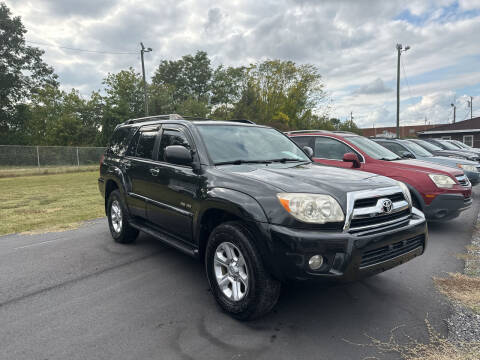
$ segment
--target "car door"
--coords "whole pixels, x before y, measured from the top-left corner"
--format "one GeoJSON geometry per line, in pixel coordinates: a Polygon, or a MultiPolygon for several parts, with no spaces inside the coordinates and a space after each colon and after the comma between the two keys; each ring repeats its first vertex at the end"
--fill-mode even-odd
{"type": "Polygon", "coordinates": [[[128,191],[127,202],[131,215],[147,219],[146,212],[146,203],[152,195],[152,188],[150,184],[152,176],[151,170],[155,165],[153,159],[156,147],[158,147],[157,137],[159,130],[159,125],[140,128],[135,135],[128,150],[128,155],[123,159],[126,176],[127,186],[128,191]]]}
{"type": "Polygon", "coordinates": [[[173,145],[181,145],[191,150],[194,150],[194,143],[192,138],[184,127],[179,125],[168,125],[163,128],[160,139],[156,164],[154,169],[155,173],[152,180],[153,192],[151,201],[147,206],[147,214],[149,221],[170,234],[187,242],[192,242],[192,235],[193,213],[197,210],[201,177],[194,170],[191,166],[180,165],[169,163],[165,160],[164,155],[165,147],[173,145]]]}
{"type": "Polygon", "coordinates": [[[349,146],[343,142],[337,139],[329,137],[319,136],[314,136],[314,155],[313,157],[314,161],[327,165],[346,168],[352,168],[352,163],[343,161],[343,157],[345,153],[353,153],[357,154],[361,163],[361,168],[363,165],[363,157],[359,153],[349,146]]]}

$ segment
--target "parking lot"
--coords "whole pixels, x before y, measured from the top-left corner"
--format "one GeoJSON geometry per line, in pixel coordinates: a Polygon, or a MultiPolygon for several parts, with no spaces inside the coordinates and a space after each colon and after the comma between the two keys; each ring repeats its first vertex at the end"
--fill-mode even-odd
{"type": "MultiPolygon", "coordinates": [[[[105,219],[99,219],[88,223],[76,230],[33,235],[8,235],[0,238],[0,358],[5,359],[304,359],[362,359],[367,356],[396,359],[394,354],[380,354],[372,344],[370,337],[387,341],[392,329],[402,326],[396,332],[401,340],[404,333],[423,341],[427,336],[425,318],[441,333],[447,332],[443,320],[449,316],[450,305],[434,288],[431,276],[440,276],[446,272],[461,271],[463,264],[455,255],[464,251],[479,210],[478,199],[471,208],[453,222],[430,225],[430,241],[425,255],[394,269],[357,283],[333,285],[299,284],[285,286],[278,304],[273,313],[258,321],[243,323],[234,320],[220,311],[211,295],[200,263],[144,235],[140,236],[135,245],[120,245],[112,241],[105,219]]],[[[478,198],[478,189],[473,195],[478,198]]]]}

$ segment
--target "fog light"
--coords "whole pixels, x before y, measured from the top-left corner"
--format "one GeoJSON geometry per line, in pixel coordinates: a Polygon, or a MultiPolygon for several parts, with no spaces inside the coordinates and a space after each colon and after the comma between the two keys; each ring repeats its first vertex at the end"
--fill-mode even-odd
{"type": "Polygon", "coordinates": [[[320,255],[313,255],[309,260],[309,267],[313,270],[318,270],[323,264],[323,257],[320,255]]]}

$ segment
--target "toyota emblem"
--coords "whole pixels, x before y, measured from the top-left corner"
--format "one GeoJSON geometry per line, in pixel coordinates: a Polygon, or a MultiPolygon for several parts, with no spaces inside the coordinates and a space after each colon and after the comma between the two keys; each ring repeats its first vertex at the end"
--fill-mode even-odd
{"type": "Polygon", "coordinates": [[[383,199],[381,203],[381,206],[383,213],[391,213],[393,208],[393,204],[391,200],[389,199],[383,199]]]}

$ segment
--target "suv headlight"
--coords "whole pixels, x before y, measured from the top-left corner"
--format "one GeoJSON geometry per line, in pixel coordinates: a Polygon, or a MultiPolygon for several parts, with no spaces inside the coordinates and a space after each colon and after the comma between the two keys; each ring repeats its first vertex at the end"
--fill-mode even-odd
{"type": "Polygon", "coordinates": [[[452,186],[456,184],[455,182],[451,177],[447,175],[435,174],[428,174],[428,175],[433,182],[434,182],[437,187],[442,188],[449,188],[454,187],[452,186]]]}
{"type": "Polygon", "coordinates": [[[302,222],[323,224],[329,222],[340,222],[344,221],[344,214],[338,202],[332,197],[328,195],[301,193],[278,193],[277,197],[284,208],[288,212],[294,217],[302,222]]]}
{"type": "Polygon", "coordinates": [[[405,183],[398,181],[398,185],[401,187],[403,192],[406,199],[410,205],[412,204],[412,200],[410,191],[405,183]]]}
{"type": "Polygon", "coordinates": [[[457,164],[458,167],[466,171],[474,172],[478,172],[478,171],[475,165],[459,164],[457,164]]]}

